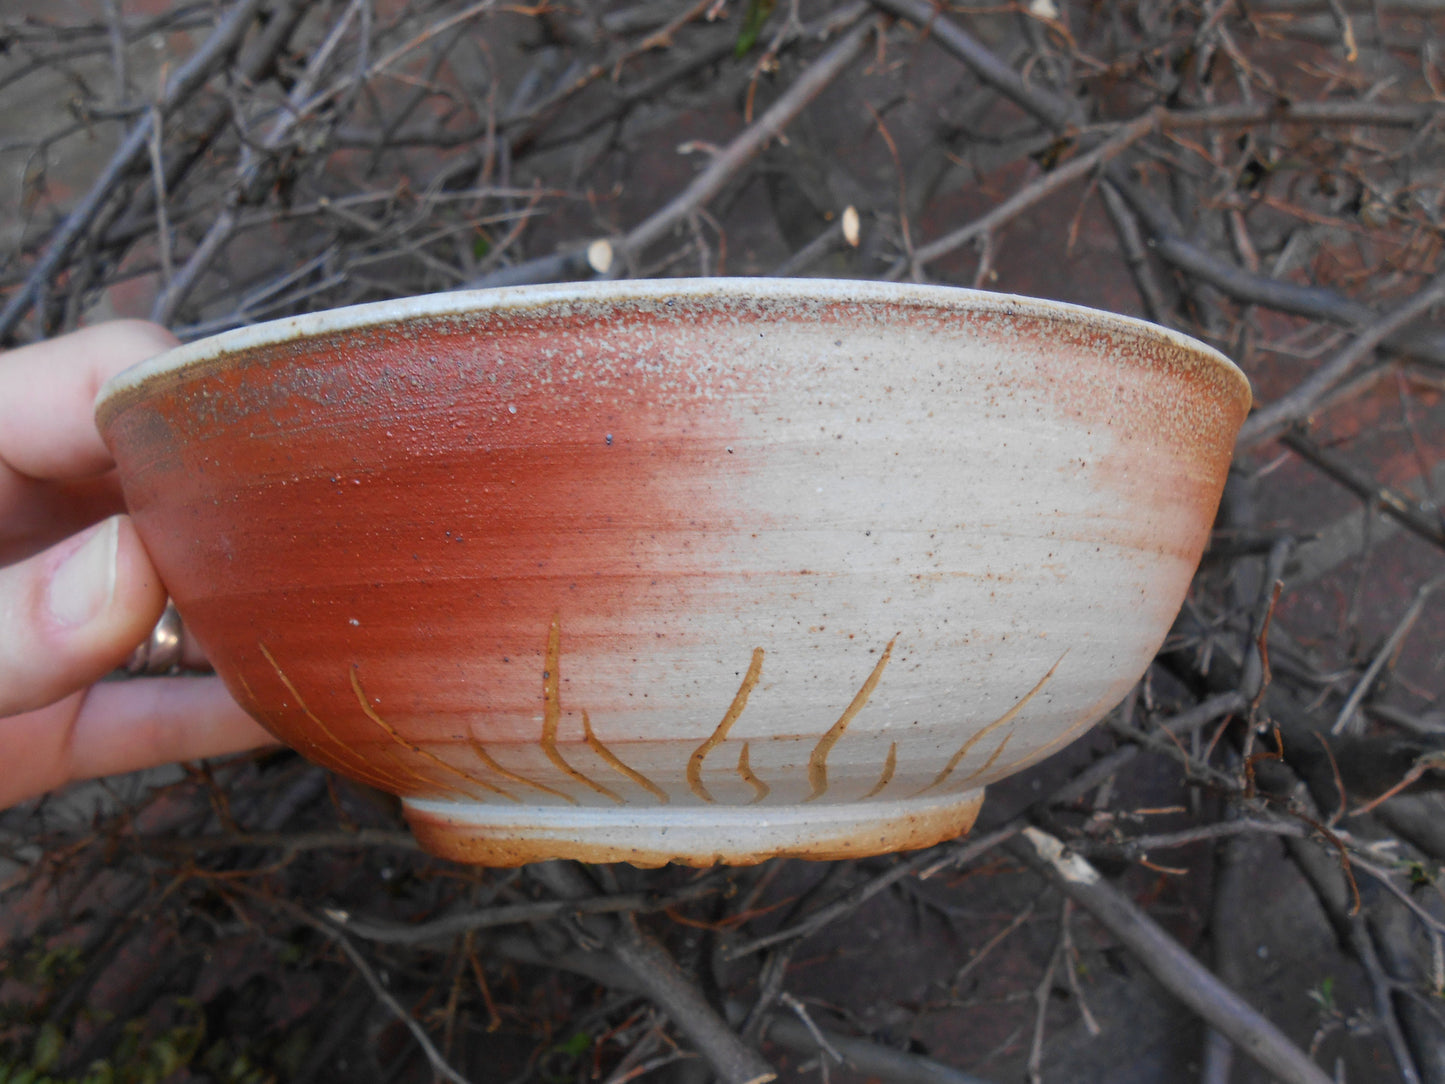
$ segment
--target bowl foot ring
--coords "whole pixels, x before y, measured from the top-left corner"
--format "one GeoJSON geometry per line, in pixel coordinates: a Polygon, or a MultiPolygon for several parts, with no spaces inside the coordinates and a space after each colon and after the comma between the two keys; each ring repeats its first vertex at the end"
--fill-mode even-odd
{"type": "Polygon", "coordinates": [[[982,789],[943,797],[849,804],[729,807],[716,806],[606,809],[547,806],[507,807],[423,799],[404,800],[404,812],[421,846],[432,854],[471,864],[506,867],[558,858],[594,862],[626,862],[650,868],[673,862],[697,867],[754,864],[777,856],[827,860],[862,857],[925,847],[961,835],[972,826],[984,798],[982,789]]]}

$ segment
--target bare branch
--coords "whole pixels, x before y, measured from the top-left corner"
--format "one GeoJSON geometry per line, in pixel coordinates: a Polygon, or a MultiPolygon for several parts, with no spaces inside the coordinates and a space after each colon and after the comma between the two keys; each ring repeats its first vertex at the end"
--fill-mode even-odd
{"type": "Polygon", "coordinates": [[[1350,375],[1357,366],[1372,356],[1378,346],[1398,333],[1445,299],[1445,273],[1442,273],[1400,305],[1362,329],[1351,343],[1291,390],[1288,395],[1255,411],[1245,422],[1236,441],[1239,447],[1244,448],[1271,438],[1293,423],[1305,420],[1332,388],[1350,375]]]}
{"type": "Polygon", "coordinates": [[[1058,839],[1031,827],[1025,830],[1026,839],[1009,843],[1009,851],[1029,862],[1133,951],[1162,985],[1273,1075],[1288,1084],[1332,1084],[1332,1078],[1307,1058],[1281,1031],[1197,961],[1130,900],[1107,883],[1087,861],[1076,855],[1069,855],[1058,839]]]}
{"type": "Polygon", "coordinates": [[[627,265],[639,258],[645,248],[663,237],[675,226],[704,206],[755,157],[780,134],[798,113],[862,54],[870,35],[881,31],[881,23],[876,18],[856,26],[810,65],[760,117],[716,156],[710,164],[677,196],[626,235],[617,245],[619,265],[627,265]]]}
{"type": "Polygon", "coordinates": [[[120,180],[147,153],[152,127],[180,102],[185,101],[211,77],[216,66],[236,47],[261,8],[265,0],[239,0],[219,19],[210,36],[169,79],[159,102],[130,129],[120,146],[33,266],[24,285],[10,297],[0,315],[0,341],[10,335],[21,318],[43,295],[78,239],[89,227],[108,199],[113,195],[120,180]]]}

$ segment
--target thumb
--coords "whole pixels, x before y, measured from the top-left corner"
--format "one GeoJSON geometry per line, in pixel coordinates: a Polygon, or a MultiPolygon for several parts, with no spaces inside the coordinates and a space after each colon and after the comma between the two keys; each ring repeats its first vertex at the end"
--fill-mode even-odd
{"type": "Polygon", "coordinates": [[[88,685],[119,665],[159,619],[166,594],[128,516],[114,516],[16,565],[0,570],[0,627],[8,631],[0,643],[0,717],[44,706],[88,685]]]}

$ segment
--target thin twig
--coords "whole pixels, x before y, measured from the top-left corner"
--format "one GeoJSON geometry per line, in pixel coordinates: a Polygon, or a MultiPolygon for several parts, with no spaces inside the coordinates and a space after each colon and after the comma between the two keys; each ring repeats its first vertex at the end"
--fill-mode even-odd
{"type": "MultiPolygon", "coordinates": [[[[743,1042],[713,1008],[703,993],[684,972],[663,946],[636,925],[628,913],[613,919],[596,916],[583,922],[587,929],[632,976],[642,991],[686,1033],[725,1084],[762,1084],[776,1079],[776,1074],[755,1049],[743,1042]]],[[[589,893],[588,881],[570,865],[562,862],[544,862],[532,867],[532,874],[566,900],[584,899],[589,893]]]]}
{"type": "MultiPolygon", "coordinates": [[[[819,1027],[823,1036],[857,1072],[866,1076],[876,1076],[895,1084],[992,1084],[988,1080],[921,1055],[881,1045],[876,1042],[819,1027]]],[[[584,976],[612,989],[644,993],[644,989],[633,974],[603,953],[574,951],[544,954],[530,938],[513,935],[492,940],[488,945],[495,956],[519,962],[565,969],[584,976]]],[[[765,1033],[768,1040],[805,1056],[816,1052],[819,1046],[810,1031],[791,1014],[775,1013],[766,1020],[765,1033]]],[[[740,1003],[728,1002],[727,1017],[737,1022],[747,1011],[740,1003]]]]}
{"type": "MultiPolygon", "coordinates": [[[[1233,987],[1240,986],[1244,977],[1241,958],[1243,951],[1240,943],[1247,934],[1251,903],[1247,901],[1246,842],[1238,836],[1225,839],[1214,851],[1214,882],[1209,921],[1209,936],[1213,969],[1223,982],[1233,987]]],[[[1234,1048],[1227,1038],[1212,1026],[1206,1030],[1199,1084],[1229,1084],[1234,1060],[1234,1048]]]]}
{"type": "Polygon", "coordinates": [[[797,924],[726,949],[724,955],[729,959],[738,959],[785,941],[808,936],[830,923],[855,910],[869,899],[903,879],[927,871],[931,873],[951,866],[964,864],[989,851],[1022,830],[1023,822],[1011,822],[1001,828],[982,836],[922,852],[896,864],[886,871],[851,890],[835,903],[823,907],[797,924]]]}
{"type": "Polygon", "coordinates": [[[1415,1058],[1405,1037],[1393,1003],[1394,985],[1384,971],[1368,921],[1349,907],[1346,881],[1341,870],[1317,847],[1307,842],[1286,840],[1286,846],[1296,865],[1316,895],[1341,942],[1346,944],[1364,969],[1371,983],[1375,1010],[1403,1081],[1407,1084],[1421,1084],[1421,1077],[1415,1065],[1415,1058]]]}
{"type": "Polygon", "coordinates": [[[148,144],[155,196],[157,244],[160,256],[162,284],[169,284],[173,274],[171,227],[168,218],[163,143],[163,125],[157,109],[153,118],[148,144]]]}
{"type": "Polygon", "coordinates": [[[219,254],[238,224],[238,205],[250,197],[268,155],[281,146],[292,130],[317,104],[312,98],[313,90],[332,58],[351,22],[366,5],[366,0],[351,0],[321,44],[309,57],[306,69],[290,89],[284,106],[256,147],[248,143],[244,147],[229,201],[220,214],[212,223],[184,266],[159,293],[152,306],[151,319],[162,324],[169,323],[180,305],[219,254]]]}
{"type": "Polygon", "coordinates": [[[1205,968],[1122,893],[1110,886],[1084,858],[1067,853],[1059,840],[1035,828],[1027,828],[1022,839],[1009,842],[1008,849],[1044,873],[1057,888],[1071,897],[1133,952],[1162,985],[1268,1071],[1287,1084],[1333,1084],[1329,1076],[1320,1069],[1273,1024],[1205,968]]]}
{"type": "MultiPolygon", "coordinates": [[[[1132,180],[1127,170],[1117,162],[1104,166],[1108,183],[1118,189],[1149,230],[1154,251],[1177,268],[1242,301],[1351,326],[1363,327],[1375,324],[1380,317],[1370,307],[1327,289],[1302,285],[1243,270],[1184,238],[1170,211],[1132,180]]],[[[1062,136],[1078,128],[1077,104],[1030,83],[994,53],[925,0],[871,0],[877,6],[927,29],[928,33],[977,76],[1062,136]]],[[[1397,332],[1384,340],[1393,348],[1408,350],[1445,364],[1445,333],[1431,332],[1412,334],[1397,332]]]]}
{"type": "MultiPolygon", "coordinates": [[[[989,234],[1058,190],[1089,174],[1156,128],[1158,119],[1151,113],[1134,120],[1086,153],[1081,154],[1039,177],[965,226],[916,249],[911,256],[912,265],[922,266],[952,252],[979,237],[989,234]]],[[[892,281],[901,277],[909,270],[910,258],[902,257],[888,268],[883,277],[892,281]]]]}
{"type": "Polygon", "coordinates": [[[644,249],[667,234],[672,228],[704,206],[755,157],[782,132],[797,114],[864,52],[868,37],[881,31],[881,20],[871,19],[856,26],[811,64],[759,118],[715,156],[711,163],[678,195],[628,233],[616,246],[619,258],[616,267],[621,270],[641,256],[644,249]]]}
{"type": "Polygon", "coordinates": [[[490,907],[447,916],[422,923],[395,924],[361,920],[340,911],[328,912],[328,916],[352,934],[366,940],[390,944],[415,944],[448,939],[469,931],[540,922],[567,915],[662,911],[683,902],[707,896],[718,890],[705,882],[666,896],[641,893],[613,894],[574,900],[547,900],[490,907]]]}
{"type": "Polygon", "coordinates": [[[789,277],[801,275],[817,263],[845,246],[857,247],[859,240],[860,220],[856,208],[850,205],[820,233],[771,272],[771,277],[789,277]]]}
{"type": "Polygon", "coordinates": [[[1435,578],[1418,588],[1409,606],[1354,687],[1331,727],[1331,733],[1337,735],[1344,733],[1356,717],[1360,705],[1373,687],[1382,670],[1397,654],[1414,625],[1422,613],[1429,597],[1436,589],[1445,584],[1445,574],[1435,578]]]}
{"type": "Polygon", "coordinates": [[[1419,537],[1445,550],[1445,533],[1438,521],[1423,512],[1420,504],[1379,483],[1332,451],[1322,447],[1300,431],[1288,431],[1279,438],[1283,445],[1296,453],[1333,480],[1351,491],[1419,537]]]}
{"type": "Polygon", "coordinates": [[[1061,923],[1062,928],[1061,943],[1062,964],[1066,978],[1083,1022],[1090,1036],[1096,1038],[1102,1034],[1103,1030],[1090,1008],[1078,972],[1076,960],[1078,951],[1074,943],[1071,927],[1071,920],[1073,909],[1073,900],[1068,900],[1062,910],[1061,923]]]}
{"type": "Polygon", "coordinates": [[[980,966],[993,950],[1032,917],[1038,901],[1034,900],[1015,915],[1006,926],[991,937],[971,955],[967,962],[955,973],[949,984],[956,991],[967,976],[980,966]]]}
{"type": "MultiPolygon", "coordinates": [[[[1030,1084],[1043,1084],[1043,1051],[1048,1009],[1052,997],[1055,975],[1064,952],[1063,936],[1061,931],[1050,954],[1044,970],[1032,993],[1034,1004],[1034,1019],[1026,1070],[1030,1084]]],[[[1069,903],[1066,897],[1064,905],[1069,903]]]]}
{"type": "Polygon", "coordinates": [[[1405,301],[1360,331],[1354,340],[1292,389],[1289,394],[1255,411],[1242,426],[1236,443],[1239,448],[1245,448],[1271,438],[1291,425],[1305,420],[1331,388],[1349,376],[1358,365],[1373,355],[1379,345],[1420,317],[1445,298],[1445,273],[1442,273],[1405,301]]]}
{"type": "Polygon", "coordinates": [[[456,1084],[470,1084],[467,1078],[458,1073],[447,1061],[418,1022],[395,998],[386,988],[364,957],[339,930],[319,921],[311,920],[307,923],[322,932],[340,947],[362,976],[377,998],[408,1030],[422,1049],[435,1073],[456,1084]]]}
{"type": "Polygon", "coordinates": [[[1079,125],[1082,113],[1077,105],[1031,83],[956,23],[940,14],[940,9],[928,0],[870,0],[876,7],[898,17],[911,21],[969,67],[978,78],[1040,119],[1056,133],[1067,133],[1079,125]]]}
{"type": "Polygon", "coordinates": [[[1171,307],[1148,259],[1146,246],[1136,218],[1121,195],[1111,185],[1100,185],[1100,193],[1116,231],[1129,271],[1144,304],[1145,313],[1154,323],[1170,324],[1171,307]]]}
{"type": "Polygon", "coordinates": [[[1393,871],[1381,867],[1362,857],[1357,852],[1352,855],[1352,865],[1361,869],[1368,873],[1387,891],[1392,895],[1427,929],[1437,933],[1445,934],[1445,921],[1434,916],[1408,893],[1395,883],[1393,871]]]}
{"type": "MultiPolygon", "coordinates": [[[[1051,805],[1064,805],[1078,801],[1110,778],[1116,775],[1139,755],[1142,746],[1135,744],[1123,746],[1100,758],[1062,787],[1046,801],[1051,805]]],[[[1248,707],[1248,700],[1239,692],[1233,691],[1214,695],[1198,704],[1154,725],[1165,733],[1176,736],[1186,735],[1223,717],[1243,711],[1248,707]]]]}
{"type": "MultiPolygon", "coordinates": [[[[1240,268],[1185,237],[1170,211],[1115,164],[1106,168],[1107,182],[1118,190],[1149,230],[1151,249],[1173,267],[1237,300],[1345,326],[1366,327],[1376,324],[1382,317],[1369,306],[1330,289],[1305,285],[1240,268]]],[[[1412,353],[1438,364],[1445,364],[1445,334],[1438,331],[1407,332],[1398,330],[1385,336],[1384,346],[1412,353]]]]}
{"type": "Polygon", "coordinates": [[[1374,998],[1375,1015],[1380,1023],[1400,1074],[1403,1084],[1423,1084],[1422,1077],[1394,1004],[1394,985],[1381,963],[1369,925],[1356,918],[1352,924],[1354,935],[1349,943],[1369,977],[1374,998]]]}
{"type": "Polygon", "coordinates": [[[844,1058],[828,1040],[812,1020],[804,1004],[790,993],[783,991],[778,999],[791,1010],[805,1026],[824,1056],[829,1057],[839,1064],[844,1063],[844,1058]]]}
{"type": "Polygon", "coordinates": [[[240,0],[226,10],[207,39],[169,79],[155,109],[146,111],[130,130],[81,201],[75,207],[30,270],[24,285],[11,295],[0,315],[0,341],[9,336],[25,313],[42,296],[74,246],[116,190],[120,180],[147,151],[153,126],[181,102],[187,101],[212,74],[215,67],[236,47],[260,10],[264,0],[240,0]]]}
{"type": "Polygon", "coordinates": [[[411,851],[419,850],[414,836],[407,831],[378,829],[362,829],[354,831],[336,829],[307,832],[245,832],[189,837],[136,834],[125,841],[127,846],[144,853],[163,854],[177,857],[238,848],[280,848],[289,855],[314,850],[349,848],[390,847],[411,851]]]}
{"type": "Polygon", "coordinates": [[[1201,842],[1258,833],[1280,836],[1307,837],[1312,834],[1306,826],[1292,821],[1239,818],[1206,824],[1173,832],[1131,837],[1121,841],[1097,841],[1081,840],[1071,844],[1071,850],[1085,856],[1095,855],[1136,859],[1156,850],[1164,850],[1192,845],[1201,842]]]}
{"type": "Polygon", "coordinates": [[[1438,103],[1387,102],[1355,99],[1339,100],[1326,99],[1318,101],[1280,100],[1214,105],[1191,109],[1173,109],[1165,114],[1162,123],[1169,128],[1208,128],[1263,124],[1296,124],[1314,127],[1326,125],[1373,125],[1409,128],[1419,127],[1445,114],[1445,107],[1438,103]]]}

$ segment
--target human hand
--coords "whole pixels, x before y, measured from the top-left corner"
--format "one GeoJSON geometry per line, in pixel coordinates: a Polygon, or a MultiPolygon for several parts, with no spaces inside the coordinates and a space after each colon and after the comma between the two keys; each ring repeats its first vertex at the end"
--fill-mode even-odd
{"type": "MultiPolygon", "coordinates": [[[[109,376],[176,344],[168,331],[143,321],[116,321],[0,355],[0,766],[0,810],[72,781],[259,747],[275,740],[235,704],[217,677],[162,677],[95,683],[123,662],[160,619],[166,593],[124,508],[111,458],[96,429],[91,410],[97,390],[109,376]]],[[[186,661],[200,661],[189,647],[186,661]]]]}

